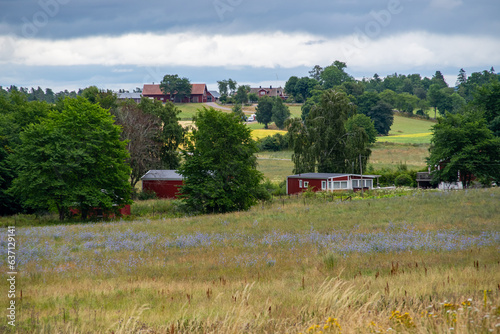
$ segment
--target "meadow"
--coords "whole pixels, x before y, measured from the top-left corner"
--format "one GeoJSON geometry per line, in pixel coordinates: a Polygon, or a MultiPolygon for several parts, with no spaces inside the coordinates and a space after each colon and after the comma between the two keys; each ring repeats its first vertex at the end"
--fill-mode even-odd
{"type": "MultiPolygon", "coordinates": [[[[371,147],[372,153],[369,160],[368,165],[373,167],[376,170],[386,169],[389,170],[395,170],[399,164],[405,164],[411,170],[420,170],[426,167],[426,158],[429,154],[429,144],[411,144],[391,143],[377,142],[371,147]]],[[[287,151],[271,152],[266,151],[257,153],[258,161],[258,170],[262,172],[264,176],[272,181],[279,182],[285,180],[287,175],[292,175],[293,165],[291,158],[294,151],[286,150],[287,151]]]]}
{"type": "MultiPolygon", "coordinates": [[[[247,212],[192,217],[143,219],[139,220],[36,227],[17,228],[19,281],[18,316],[15,330],[0,326],[0,332],[37,333],[360,333],[486,333],[499,331],[500,315],[500,188],[454,192],[406,191],[383,198],[343,201],[325,196],[306,196],[257,205],[247,212]]],[[[0,268],[6,268],[6,240],[1,240],[0,268]]],[[[6,307],[7,298],[2,298],[1,307],[6,307]]]]}

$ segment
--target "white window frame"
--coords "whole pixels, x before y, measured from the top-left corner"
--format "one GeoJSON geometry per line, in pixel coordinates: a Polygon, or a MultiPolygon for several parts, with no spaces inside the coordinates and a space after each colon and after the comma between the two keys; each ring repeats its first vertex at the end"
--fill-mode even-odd
{"type": "Polygon", "coordinates": [[[321,186],[322,190],[326,190],[327,188],[327,181],[321,181],[321,186]]]}
{"type": "Polygon", "coordinates": [[[309,184],[309,182],[308,181],[304,181],[303,186],[304,184],[304,188],[308,188],[309,184]]]}
{"type": "Polygon", "coordinates": [[[299,180],[299,188],[303,188],[303,181],[301,180],[299,180]]]}
{"type": "Polygon", "coordinates": [[[357,188],[359,187],[359,183],[358,181],[360,180],[356,179],[353,179],[352,182],[352,188],[357,188]]]}

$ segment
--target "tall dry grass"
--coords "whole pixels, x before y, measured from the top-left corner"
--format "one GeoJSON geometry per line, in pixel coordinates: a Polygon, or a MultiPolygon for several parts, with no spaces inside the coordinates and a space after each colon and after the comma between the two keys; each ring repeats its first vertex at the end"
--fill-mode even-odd
{"type": "Polygon", "coordinates": [[[344,202],[305,198],[255,207],[251,211],[224,215],[92,224],[18,228],[20,266],[18,324],[13,330],[3,325],[1,332],[38,333],[301,333],[372,333],[381,332],[436,333],[479,333],[498,332],[500,299],[500,226],[499,189],[447,193],[419,192],[401,197],[344,202]]]}

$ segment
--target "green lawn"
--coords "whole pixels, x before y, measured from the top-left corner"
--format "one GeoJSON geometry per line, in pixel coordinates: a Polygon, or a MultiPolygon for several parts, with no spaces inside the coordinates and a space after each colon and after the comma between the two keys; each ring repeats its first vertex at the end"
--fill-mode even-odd
{"type": "MultiPolygon", "coordinates": [[[[175,105],[177,108],[181,110],[181,114],[179,116],[183,121],[188,120],[192,120],[192,118],[198,111],[198,110],[208,106],[202,103],[176,103],[175,105]]],[[[228,110],[223,110],[219,109],[219,110],[228,112],[226,111],[228,110]]]]}
{"type": "Polygon", "coordinates": [[[377,138],[377,142],[403,143],[406,144],[429,144],[432,136],[431,128],[435,123],[431,121],[405,117],[396,114],[394,117],[394,122],[389,133],[389,136],[382,136],[377,138]]]}

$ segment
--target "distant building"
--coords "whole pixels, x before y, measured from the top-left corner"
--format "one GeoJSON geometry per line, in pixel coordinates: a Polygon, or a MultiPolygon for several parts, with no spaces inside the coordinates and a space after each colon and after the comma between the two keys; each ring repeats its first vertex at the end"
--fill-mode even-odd
{"type": "Polygon", "coordinates": [[[209,93],[207,97],[207,102],[217,102],[220,98],[221,96],[219,92],[215,91],[210,91],[207,93],[209,93]]]}
{"type": "Polygon", "coordinates": [[[381,175],[364,175],[354,174],[332,173],[304,173],[302,174],[292,175],[287,177],[286,189],[288,195],[297,194],[308,190],[317,191],[331,191],[352,190],[357,191],[362,189],[367,190],[374,188],[374,180],[379,178],[381,175]]]}
{"type": "Polygon", "coordinates": [[[279,97],[286,101],[287,97],[285,94],[284,89],[280,87],[278,88],[273,88],[271,85],[269,88],[265,87],[253,88],[250,89],[250,93],[256,94],[259,98],[265,96],[275,97],[279,97]]]}
{"type": "Polygon", "coordinates": [[[131,99],[135,101],[136,103],[140,103],[142,97],[142,93],[117,93],[117,97],[118,101],[122,101],[127,99],[131,99]]]}
{"type": "Polygon", "coordinates": [[[183,175],[178,174],[176,170],[150,170],[141,178],[142,182],[142,191],[151,191],[155,192],[158,198],[177,198],[180,193],[179,189],[183,184],[183,175]]]}
{"type": "MultiPolygon", "coordinates": [[[[189,103],[204,103],[208,102],[208,95],[209,95],[206,84],[192,84],[191,94],[189,97],[185,97],[182,101],[176,101],[174,102],[189,103]]],[[[159,84],[144,84],[143,89],[142,96],[152,98],[164,102],[171,101],[171,97],[169,93],[165,94],[161,89],[159,84]]]]}

